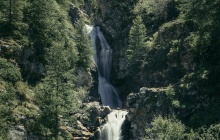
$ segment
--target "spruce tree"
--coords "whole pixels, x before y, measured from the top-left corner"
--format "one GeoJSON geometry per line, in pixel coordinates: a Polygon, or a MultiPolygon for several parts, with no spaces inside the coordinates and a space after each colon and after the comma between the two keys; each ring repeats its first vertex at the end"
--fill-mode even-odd
{"type": "MultiPolygon", "coordinates": [[[[57,43],[60,44],[64,45],[64,48],[69,50],[72,54],[72,65],[74,65],[77,60],[77,54],[78,56],[77,48],[73,47],[75,43],[74,42],[73,38],[74,34],[74,30],[73,27],[68,20],[67,15],[56,1],[52,0],[33,0],[28,13],[29,17],[28,18],[30,30],[31,35],[30,36],[31,43],[30,44],[31,48],[33,48],[34,56],[36,56],[32,60],[36,62],[36,61],[41,63],[45,65],[47,63],[45,57],[46,59],[46,50],[53,46],[53,44],[57,43]]],[[[32,77],[33,79],[33,76],[28,75],[28,77],[32,77]]],[[[34,76],[40,76],[35,74],[34,74],[34,76]]]]}
{"type": "Polygon", "coordinates": [[[142,19],[140,16],[137,16],[135,20],[134,18],[133,25],[130,30],[129,37],[129,45],[127,50],[126,57],[128,61],[128,66],[129,64],[130,68],[136,66],[137,66],[137,68],[141,65],[145,55],[146,51],[146,42],[145,44],[146,38],[146,29],[142,19]]]}
{"type": "Polygon", "coordinates": [[[49,130],[52,134],[52,137],[55,137],[56,140],[58,140],[58,136],[60,131],[61,122],[63,118],[64,119],[68,118],[70,112],[75,110],[78,105],[77,96],[76,92],[74,89],[74,84],[73,84],[75,79],[74,74],[74,68],[71,64],[71,54],[69,50],[64,47],[60,44],[54,44],[54,46],[48,49],[47,52],[47,63],[48,63],[46,67],[47,69],[47,75],[43,80],[43,82],[39,85],[38,94],[36,98],[36,99],[38,103],[41,108],[41,111],[39,120],[39,124],[41,129],[41,133],[45,132],[45,130],[49,130]]]}
{"type": "Polygon", "coordinates": [[[18,43],[27,43],[26,30],[27,32],[28,27],[26,23],[24,21],[24,12],[28,3],[26,0],[1,0],[0,5],[0,34],[1,36],[10,37],[16,40],[17,40],[18,43]]]}
{"type": "Polygon", "coordinates": [[[89,40],[88,36],[85,32],[85,24],[82,19],[79,19],[79,20],[76,25],[76,32],[75,36],[76,48],[77,48],[79,53],[79,57],[78,66],[83,66],[81,67],[87,68],[91,66],[92,60],[91,55],[92,57],[93,52],[92,48],[90,44],[91,44],[89,40]]]}

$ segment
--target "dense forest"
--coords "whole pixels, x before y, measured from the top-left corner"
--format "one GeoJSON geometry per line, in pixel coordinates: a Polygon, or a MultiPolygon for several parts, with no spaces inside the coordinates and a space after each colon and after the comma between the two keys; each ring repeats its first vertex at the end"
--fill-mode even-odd
{"type": "Polygon", "coordinates": [[[130,134],[124,139],[175,140],[183,139],[196,140],[220,140],[220,54],[220,0],[91,0],[0,0],[0,140],[41,139],[54,139],[58,140],[67,139],[92,139],[94,130],[89,136],[79,138],[82,134],[78,134],[78,119],[77,114],[82,114],[87,122],[84,126],[91,127],[92,121],[91,109],[81,107],[91,101],[100,101],[97,86],[97,73],[93,59],[94,52],[85,25],[99,26],[113,50],[112,59],[112,76],[111,81],[118,90],[124,108],[131,112],[133,104],[137,115],[132,116],[130,120],[132,129],[133,124],[141,130],[137,133],[130,134]],[[27,137],[17,137],[13,133],[17,128],[25,131],[27,137]],[[129,102],[132,97],[133,103],[129,102]]]}

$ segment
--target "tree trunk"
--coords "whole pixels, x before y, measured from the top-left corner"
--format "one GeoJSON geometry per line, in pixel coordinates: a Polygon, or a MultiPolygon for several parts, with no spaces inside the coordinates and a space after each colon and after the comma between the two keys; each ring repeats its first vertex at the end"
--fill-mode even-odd
{"type": "MultiPolygon", "coordinates": [[[[56,122],[55,135],[55,139],[58,140],[59,128],[59,124],[58,111],[58,106],[56,102],[56,115],[55,113],[56,117],[56,121],[55,124],[56,122]]],[[[56,86],[56,98],[58,98],[58,93],[59,87],[58,83],[58,79],[57,77],[56,86]]]]}
{"type": "Polygon", "coordinates": [[[9,25],[11,31],[12,25],[12,0],[9,0],[9,25]]]}

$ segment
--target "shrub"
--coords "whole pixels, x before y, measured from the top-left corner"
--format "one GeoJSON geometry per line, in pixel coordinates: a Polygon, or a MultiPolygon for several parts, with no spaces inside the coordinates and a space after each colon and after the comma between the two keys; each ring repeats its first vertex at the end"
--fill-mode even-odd
{"type": "Polygon", "coordinates": [[[19,67],[15,66],[17,65],[12,63],[13,62],[8,62],[6,59],[0,58],[0,77],[1,77],[5,80],[9,82],[15,83],[17,81],[23,80],[22,79],[19,67]]]}
{"type": "Polygon", "coordinates": [[[155,139],[160,140],[180,140],[184,138],[185,126],[179,121],[175,119],[163,118],[160,116],[158,117],[156,117],[151,124],[151,128],[146,129],[147,136],[144,138],[147,140],[151,140],[155,139]]]}

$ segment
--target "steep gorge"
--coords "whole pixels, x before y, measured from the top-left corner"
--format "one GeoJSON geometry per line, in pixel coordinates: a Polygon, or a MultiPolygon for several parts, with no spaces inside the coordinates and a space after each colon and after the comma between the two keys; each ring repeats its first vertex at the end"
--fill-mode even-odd
{"type": "Polygon", "coordinates": [[[107,139],[132,139],[136,140],[151,139],[218,139],[220,134],[219,105],[219,66],[220,62],[219,51],[219,1],[215,0],[193,1],[169,0],[119,0],[115,1],[101,0],[88,0],[82,1],[68,0],[62,1],[58,0],[21,1],[16,2],[12,8],[15,12],[9,15],[6,7],[11,6],[4,0],[0,12],[0,66],[0,139],[9,134],[9,138],[28,139],[77,139],[88,140],[107,139]],[[144,46],[140,54],[137,48],[132,48],[131,41],[137,36],[131,36],[131,31],[141,33],[137,30],[133,30],[135,26],[146,26],[143,41],[144,46]],[[85,24],[94,25],[91,36],[93,47],[95,51],[95,63],[91,62],[92,52],[92,47],[83,29],[85,24]],[[134,55],[133,60],[129,59],[128,55],[136,53],[141,55],[134,55]],[[118,108],[126,108],[127,111],[114,110],[118,108]],[[117,124],[117,132],[111,124],[117,124]],[[8,20],[9,16],[16,17],[12,20],[8,20]]]}

